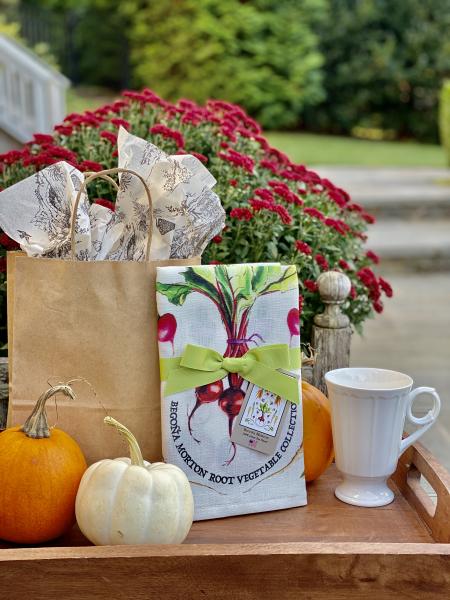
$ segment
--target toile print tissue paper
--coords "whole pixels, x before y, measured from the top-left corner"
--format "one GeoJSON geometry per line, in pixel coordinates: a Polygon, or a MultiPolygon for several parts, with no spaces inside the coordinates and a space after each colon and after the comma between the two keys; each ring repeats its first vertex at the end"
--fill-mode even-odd
{"type": "Polygon", "coordinates": [[[292,328],[292,318],[298,315],[298,281],[295,267],[276,264],[251,264],[247,265],[209,265],[186,267],[157,267],[158,330],[162,399],[162,438],[164,459],[183,468],[192,485],[195,501],[195,519],[199,520],[287,508],[306,504],[302,435],[300,340],[297,327],[292,328]]]}
{"type": "MultiPolygon", "coordinates": [[[[169,156],[155,145],[131,134],[121,126],[118,136],[119,167],[136,171],[144,178],[151,192],[153,205],[154,223],[153,229],[152,258],[188,258],[201,255],[208,242],[221,231],[224,225],[225,213],[219,198],[212,190],[217,181],[197,158],[189,154],[169,156]]],[[[121,185],[117,197],[117,211],[123,214],[124,223],[132,222],[136,213],[146,214],[148,210],[148,201],[140,181],[123,173],[120,177],[121,184],[126,180],[128,186],[121,185]]],[[[139,235],[146,237],[145,226],[139,235]]],[[[138,238],[137,243],[142,245],[143,241],[138,238]]]]}
{"type": "MultiPolygon", "coordinates": [[[[121,128],[118,138],[119,167],[133,171],[143,178],[151,194],[153,223],[150,253],[150,259],[190,258],[200,256],[206,245],[224,227],[225,213],[218,196],[211,189],[216,183],[215,179],[196,157],[190,155],[170,156],[149,142],[136,137],[121,128]]],[[[85,175],[68,163],[61,161],[44,169],[6,189],[0,193],[0,226],[30,257],[67,258],[72,257],[71,236],[72,212],[85,175]]],[[[82,193],[74,220],[75,226],[74,258],[78,260],[115,260],[144,261],[146,256],[150,223],[150,210],[148,197],[141,181],[130,172],[121,172],[115,210],[97,204],[90,204],[86,193],[82,193]]]]}

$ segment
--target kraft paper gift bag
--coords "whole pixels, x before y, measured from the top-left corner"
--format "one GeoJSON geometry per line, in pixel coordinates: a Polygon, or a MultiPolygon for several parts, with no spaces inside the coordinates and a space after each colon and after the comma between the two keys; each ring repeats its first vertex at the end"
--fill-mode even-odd
{"type": "MultiPolygon", "coordinates": [[[[102,424],[106,412],[127,425],[138,438],[145,458],[153,461],[161,457],[160,390],[157,338],[157,312],[155,296],[156,266],[160,265],[198,263],[200,259],[151,261],[101,261],[32,257],[10,252],[8,258],[8,324],[10,379],[9,425],[24,424],[38,397],[46,388],[48,378],[64,381],[78,377],[86,379],[95,390],[96,396],[81,385],[76,386],[77,400],[58,399],[57,408],[48,405],[49,423],[55,423],[78,441],[89,464],[105,457],[116,457],[126,454],[125,446],[102,424]]],[[[75,255],[77,227],[74,217],[68,241],[75,255]]],[[[72,215],[76,215],[82,189],[78,189],[76,202],[71,205],[72,215]]],[[[147,248],[147,260],[151,241],[149,236],[147,248]]]]}
{"type": "Polygon", "coordinates": [[[161,335],[159,343],[162,387],[162,442],[164,460],[177,465],[185,471],[193,487],[196,520],[206,519],[286,508],[306,504],[302,439],[302,411],[300,397],[300,340],[297,327],[292,328],[293,319],[298,321],[298,281],[295,267],[276,264],[256,264],[252,265],[157,267],[157,300],[161,335]]]}

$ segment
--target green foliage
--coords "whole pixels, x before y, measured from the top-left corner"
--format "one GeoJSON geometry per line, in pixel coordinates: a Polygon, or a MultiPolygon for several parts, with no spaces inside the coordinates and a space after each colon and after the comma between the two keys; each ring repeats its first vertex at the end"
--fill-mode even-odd
{"type": "Polygon", "coordinates": [[[443,85],[440,96],[439,125],[441,142],[445,150],[447,157],[448,166],[450,166],[450,80],[446,80],[443,85]]]}
{"type": "Polygon", "coordinates": [[[127,0],[121,7],[133,25],[130,32],[135,85],[149,85],[162,95],[172,100],[187,96],[203,103],[207,98],[223,98],[242,105],[267,128],[296,126],[304,106],[316,104],[323,97],[320,67],[322,63],[317,37],[312,30],[313,25],[318,28],[324,16],[325,0],[257,0],[251,3],[234,0],[186,0],[182,2],[127,0]]]}
{"type": "Polygon", "coordinates": [[[312,128],[349,133],[356,127],[371,127],[394,131],[398,137],[412,136],[422,140],[437,140],[437,114],[438,96],[442,78],[450,72],[450,0],[329,0],[330,16],[321,30],[321,49],[325,58],[325,85],[327,97],[326,101],[307,115],[307,122],[312,128]]]}

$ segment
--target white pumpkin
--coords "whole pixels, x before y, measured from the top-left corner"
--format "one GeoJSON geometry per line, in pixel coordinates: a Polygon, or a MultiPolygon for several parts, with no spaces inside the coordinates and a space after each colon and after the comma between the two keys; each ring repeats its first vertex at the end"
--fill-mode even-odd
{"type": "Polygon", "coordinates": [[[95,545],[148,544],[180,544],[186,537],[192,525],[194,508],[193,497],[189,481],[183,471],[176,466],[164,463],[150,463],[144,461],[136,439],[127,428],[111,417],[105,417],[105,423],[114,426],[128,440],[131,458],[104,459],[90,466],[82,477],[76,499],[76,517],[80,530],[95,545]]]}

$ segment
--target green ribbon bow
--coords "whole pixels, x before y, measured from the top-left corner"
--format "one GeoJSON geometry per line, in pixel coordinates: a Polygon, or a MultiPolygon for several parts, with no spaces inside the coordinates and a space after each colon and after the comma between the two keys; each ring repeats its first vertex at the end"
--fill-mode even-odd
{"type": "Polygon", "coordinates": [[[229,373],[238,373],[242,378],[286,399],[298,405],[300,396],[298,378],[279,371],[279,369],[287,370],[300,368],[300,350],[296,348],[292,349],[286,344],[277,344],[262,346],[249,350],[241,358],[224,357],[216,351],[205,347],[188,344],[180,358],[164,358],[160,360],[161,372],[161,379],[167,381],[164,393],[167,396],[189,389],[205,385],[222,379],[229,373]]]}

